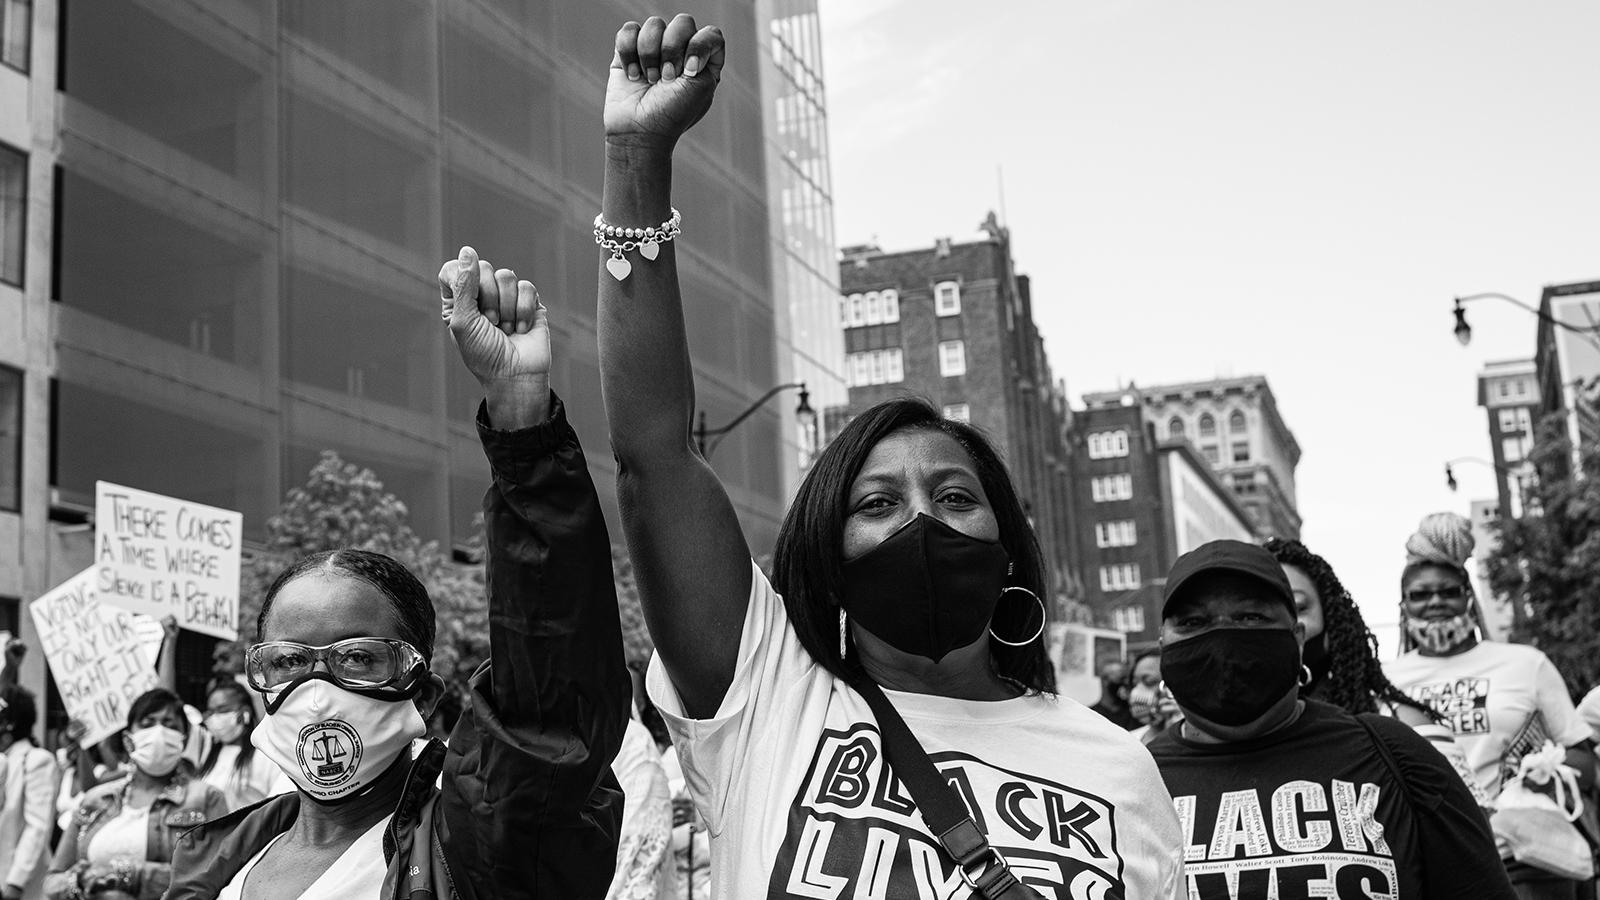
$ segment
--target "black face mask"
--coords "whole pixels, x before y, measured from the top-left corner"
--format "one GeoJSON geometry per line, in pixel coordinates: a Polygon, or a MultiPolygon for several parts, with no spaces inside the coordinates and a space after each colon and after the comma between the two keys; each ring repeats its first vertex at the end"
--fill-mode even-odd
{"type": "Polygon", "coordinates": [[[1002,544],[975,539],[925,514],[920,515],[865,554],[843,564],[843,609],[864,629],[899,650],[938,662],[953,649],[972,644],[982,636],[990,621],[1006,581],[1008,558],[1002,544]]]}
{"type": "Polygon", "coordinates": [[[1296,685],[1301,662],[1294,631],[1278,628],[1218,628],[1162,647],[1161,660],[1162,678],[1179,706],[1224,726],[1241,726],[1257,720],[1296,685]]]}
{"type": "Polygon", "coordinates": [[[1301,660],[1311,673],[1311,680],[1302,690],[1302,694],[1313,694],[1322,685],[1331,668],[1325,641],[1326,631],[1304,641],[1301,660]]]}

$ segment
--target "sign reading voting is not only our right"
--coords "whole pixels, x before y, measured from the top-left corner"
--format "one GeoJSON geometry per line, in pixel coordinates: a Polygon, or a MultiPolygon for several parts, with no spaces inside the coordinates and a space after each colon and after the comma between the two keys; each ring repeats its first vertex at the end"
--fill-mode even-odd
{"type": "Polygon", "coordinates": [[[102,602],[158,619],[173,615],[180,626],[222,639],[236,639],[241,560],[242,514],[105,482],[97,482],[94,551],[95,587],[102,602]]]}
{"type": "Polygon", "coordinates": [[[92,566],[30,603],[40,643],[69,716],[83,724],[86,731],[79,743],[87,748],[122,729],[134,698],[160,684],[152,662],[139,636],[132,613],[102,604],[95,589],[96,571],[92,566]]]}

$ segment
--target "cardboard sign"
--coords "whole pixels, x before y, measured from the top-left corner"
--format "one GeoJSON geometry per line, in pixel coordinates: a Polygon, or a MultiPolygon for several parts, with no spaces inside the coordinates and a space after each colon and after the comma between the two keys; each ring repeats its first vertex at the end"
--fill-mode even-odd
{"type": "Polygon", "coordinates": [[[237,635],[242,523],[242,514],[103,482],[96,483],[94,586],[105,603],[160,619],[171,614],[185,628],[232,641],[237,635]]]}
{"type": "Polygon", "coordinates": [[[152,661],[153,666],[158,663],[162,647],[165,642],[165,630],[160,621],[146,615],[135,613],[132,615],[136,632],[148,658],[152,661]]]}
{"type": "Polygon", "coordinates": [[[146,655],[130,612],[100,603],[96,590],[97,568],[92,566],[30,604],[40,643],[69,716],[81,722],[87,729],[79,744],[87,748],[125,728],[129,707],[138,696],[159,685],[151,659],[146,655]]]}

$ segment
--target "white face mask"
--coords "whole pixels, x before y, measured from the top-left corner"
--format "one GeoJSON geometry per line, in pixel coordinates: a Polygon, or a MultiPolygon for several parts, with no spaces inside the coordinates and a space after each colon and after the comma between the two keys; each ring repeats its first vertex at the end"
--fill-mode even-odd
{"type": "Polygon", "coordinates": [[[231,744],[240,737],[244,729],[244,714],[239,712],[217,713],[207,716],[204,721],[205,728],[215,739],[224,744],[231,744]]]}
{"type": "Polygon", "coordinates": [[[176,769],[182,757],[186,739],[181,732],[161,725],[157,725],[130,732],[129,737],[133,746],[128,756],[138,769],[153,777],[165,777],[176,769]]]}
{"type": "Polygon", "coordinates": [[[408,700],[386,700],[348,691],[322,679],[311,679],[291,688],[278,709],[264,718],[252,732],[252,744],[279,767],[304,793],[323,801],[348,797],[374,782],[416,739],[426,733],[426,726],[415,704],[408,700]]]}
{"type": "Polygon", "coordinates": [[[1465,612],[1451,618],[1439,620],[1427,620],[1407,617],[1405,621],[1405,627],[1408,634],[1420,647],[1436,654],[1444,653],[1459,646],[1475,633],[1476,626],[1470,614],[1465,612]]]}

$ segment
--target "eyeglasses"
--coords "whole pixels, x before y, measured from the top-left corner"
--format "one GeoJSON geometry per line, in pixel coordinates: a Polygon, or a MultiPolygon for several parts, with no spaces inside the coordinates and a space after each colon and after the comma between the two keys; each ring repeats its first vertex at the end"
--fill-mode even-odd
{"type": "Polygon", "coordinates": [[[1415,589],[1406,591],[1404,596],[1407,601],[1417,603],[1425,602],[1435,595],[1446,600],[1453,600],[1460,599],[1466,595],[1466,589],[1462,584],[1423,589],[1415,589]]]}
{"type": "Polygon", "coordinates": [[[367,691],[390,689],[407,691],[426,670],[426,663],[421,654],[408,642],[394,639],[369,637],[348,639],[320,647],[283,641],[255,644],[246,653],[246,677],[254,689],[264,692],[276,691],[312,675],[320,661],[334,683],[345,689],[367,691]]]}

